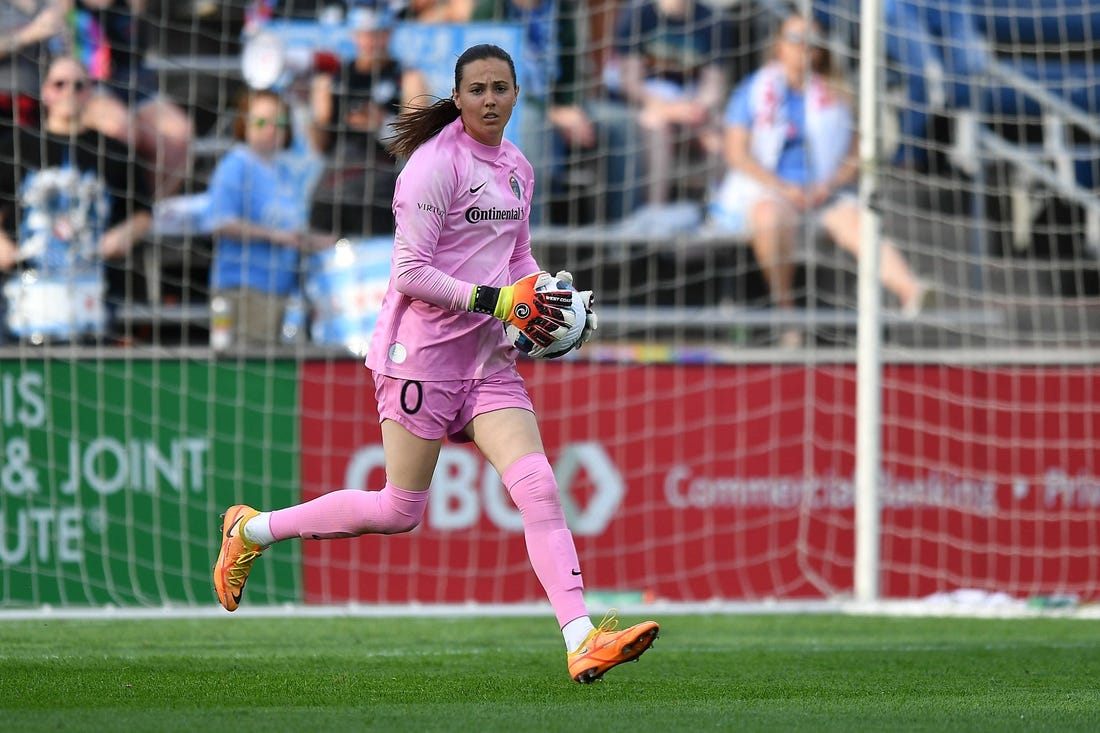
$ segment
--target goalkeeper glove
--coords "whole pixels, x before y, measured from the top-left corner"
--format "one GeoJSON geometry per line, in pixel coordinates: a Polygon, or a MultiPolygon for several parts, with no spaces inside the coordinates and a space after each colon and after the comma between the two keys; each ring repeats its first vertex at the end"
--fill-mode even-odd
{"type": "MultiPolygon", "coordinates": [[[[585,325],[575,348],[579,350],[583,344],[587,343],[591,338],[593,332],[598,328],[598,320],[596,314],[592,308],[592,303],[594,299],[593,291],[580,291],[579,293],[584,304],[586,315],[585,325]]],[[[555,275],[556,279],[568,282],[572,287],[573,283],[573,277],[570,272],[562,270],[555,275]]]]}
{"type": "Polygon", "coordinates": [[[555,289],[541,291],[537,288],[555,283],[554,279],[546,272],[540,272],[522,278],[512,285],[499,288],[483,285],[474,287],[468,310],[491,315],[518,328],[536,344],[545,347],[562,338],[567,334],[575,319],[572,309],[572,291],[555,289]]]}

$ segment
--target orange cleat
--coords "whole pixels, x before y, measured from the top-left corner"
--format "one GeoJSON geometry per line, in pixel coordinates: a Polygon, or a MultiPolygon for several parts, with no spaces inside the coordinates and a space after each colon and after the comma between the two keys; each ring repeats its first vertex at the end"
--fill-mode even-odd
{"type": "Polygon", "coordinates": [[[245,522],[260,513],[247,505],[233,505],[222,516],[222,532],[223,538],[220,553],[213,569],[214,585],[220,604],[230,612],[237,610],[240,603],[244,586],[253,563],[262,553],[265,548],[251,543],[245,539],[241,530],[245,522]]]}
{"type": "Polygon", "coordinates": [[[580,648],[568,654],[568,667],[570,676],[577,682],[586,684],[598,680],[610,669],[625,662],[637,660],[644,652],[650,648],[659,635],[659,624],[653,621],[646,621],[632,626],[621,631],[617,631],[618,620],[614,610],[609,610],[597,628],[591,631],[580,648]]]}

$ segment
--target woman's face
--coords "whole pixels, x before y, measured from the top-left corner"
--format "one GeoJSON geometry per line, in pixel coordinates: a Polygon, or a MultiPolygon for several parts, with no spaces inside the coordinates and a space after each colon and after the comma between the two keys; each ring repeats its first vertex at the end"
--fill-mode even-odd
{"type": "Polygon", "coordinates": [[[678,18],[682,18],[686,16],[688,5],[687,0],[658,0],[657,4],[662,13],[667,16],[678,18]]]}
{"type": "Polygon", "coordinates": [[[353,40],[356,47],[356,59],[364,61],[375,61],[387,59],[389,54],[388,47],[390,35],[387,30],[363,30],[353,33],[353,40]]]}
{"type": "Polygon", "coordinates": [[[73,60],[62,58],[52,64],[42,86],[42,101],[50,116],[60,120],[79,120],[84,107],[87,103],[91,90],[87,76],[81,66],[73,60]]]}
{"type": "Polygon", "coordinates": [[[487,145],[499,145],[503,138],[505,127],[511,116],[518,97],[519,86],[513,81],[511,69],[505,61],[493,58],[471,61],[462,68],[461,88],[453,91],[453,99],[460,112],[465,130],[476,140],[487,145]]]}
{"type": "Polygon", "coordinates": [[[245,139],[250,148],[262,155],[271,155],[282,147],[287,133],[288,121],[286,110],[277,100],[267,96],[259,96],[252,99],[247,120],[245,139]]]}
{"type": "Polygon", "coordinates": [[[810,67],[810,54],[809,35],[811,30],[805,19],[797,16],[791,16],[782,24],[777,40],[776,51],[778,60],[782,63],[790,76],[801,76],[810,67]]]}

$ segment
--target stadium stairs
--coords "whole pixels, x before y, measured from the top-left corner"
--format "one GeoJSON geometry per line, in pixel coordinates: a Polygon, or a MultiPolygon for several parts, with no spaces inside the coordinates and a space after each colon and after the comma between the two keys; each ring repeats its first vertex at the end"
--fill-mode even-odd
{"type": "MultiPolygon", "coordinates": [[[[1064,0],[1054,4],[1041,0],[951,0],[928,3],[929,12],[969,11],[977,39],[985,44],[987,68],[959,79],[972,89],[969,106],[931,109],[927,149],[932,152],[925,167],[881,168],[879,199],[884,228],[915,261],[919,271],[936,274],[947,302],[965,311],[998,312],[1001,324],[993,329],[961,327],[940,333],[945,342],[974,347],[1057,345],[1054,336],[1068,334],[1067,345],[1096,346],[1100,329],[1100,145],[1100,8],[1086,0],[1064,0]]],[[[826,27],[830,43],[850,55],[859,41],[860,0],[822,0],[814,4],[816,18],[826,27]]],[[[888,104],[898,111],[908,98],[905,89],[892,86],[888,104]]],[[[914,343],[936,344],[937,334],[925,332],[914,343]]],[[[951,94],[930,92],[928,97],[951,100],[951,94]]]]}
{"type": "Polygon", "coordinates": [[[991,60],[986,76],[975,80],[980,92],[975,109],[960,112],[954,131],[955,161],[977,184],[1002,193],[977,203],[992,225],[986,228],[985,254],[990,257],[984,284],[992,293],[1005,295],[1010,324],[1022,343],[1049,343],[1053,334],[1072,334],[1074,343],[1095,346],[1100,340],[1100,148],[1100,9],[1085,0],[1063,0],[1055,10],[1041,0],[981,0],[972,4],[976,25],[988,40],[991,60]],[[981,161],[967,170],[966,161],[981,161]]]}

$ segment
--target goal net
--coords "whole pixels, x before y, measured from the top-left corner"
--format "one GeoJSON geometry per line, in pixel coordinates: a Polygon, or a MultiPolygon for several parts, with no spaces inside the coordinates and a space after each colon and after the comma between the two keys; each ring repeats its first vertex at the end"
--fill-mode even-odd
{"type": "MultiPolygon", "coordinates": [[[[734,0],[697,6],[687,0],[560,0],[390,7],[383,28],[346,3],[243,1],[235,3],[147,3],[132,50],[143,59],[143,81],[183,111],[192,126],[181,188],[126,209],[152,208],[152,226],[139,245],[109,266],[128,273],[124,289],[108,291],[103,328],[81,322],[73,288],[33,290],[43,266],[30,255],[5,279],[6,339],[0,354],[0,608],[215,605],[210,571],[219,545],[219,514],[236,502],[273,510],[340,488],[378,490],[386,479],[373,383],[361,359],[388,276],[394,237],[365,218],[351,226],[341,207],[390,206],[384,182],[327,201],[332,245],[301,259],[295,296],[280,301],[276,336],[263,344],[224,343],[210,282],[219,243],[210,226],[214,172],[241,138],[236,105],[248,81],[276,91],[287,104],[290,145],[282,155],[307,209],[358,161],[371,172],[386,161],[325,150],[316,134],[318,76],[345,92],[359,34],[384,32],[397,64],[420,71],[428,95],[449,96],[457,54],[472,43],[497,42],[514,55],[522,93],[507,135],[537,166],[531,243],[539,263],[596,290],[600,327],[594,343],[560,361],[521,361],[594,605],[840,599],[853,595],[857,550],[856,482],[857,426],[869,419],[881,437],[874,490],[879,528],[873,572],[881,599],[922,599],[965,591],[1004,603],[1093,601],[1100,593],[1100,370],[1100,208],[1096,194],[1100,165],[1100,6],[1085,0],[863,0],[816,0],[796,6],[813,21],[804,34],[783,31],[790,6],[768,0],[734,0]],[[847,150],[852,128],[824,134],[814,115],[833,114],[815,93],[845,102],[856,127],[869,89],[874,157],[859,162],[860,190],[836,191],[820,209],[869,200],[881,229],[880,253],[891,247],[930,295],[911,303],[887,282],[880,303],[857,303],[858,260],[834,239],[827,215],[786,210],[778,222],[794,245],[767,255],[750,208],[735,223],[722,205],[731,171],[745,166],[731,149],[771,129],[807,151],[794,168],[805,168],[822,145],[847,150]],[[830,58],[835,71],[764,123],[749,84],[759,69],[777,68],[784,43],[830,58]],[[883,386],[877,415],[857,414],[857,352],[873,336],[883,386]],[[879,333],[858,332],[859,307],[879,311],[879,333]],[[880,58],[860,53],[866,23],[879,35],[880,58]],[[786,298],[777,297],[775,277],[791,274],[786,298]],[[52,312],[54,331],[26,318],[52,312]],[[12,312],[27,316],[13,334],[12,312]]],[[[472,446],[444,442],[424,522],[409,535],[282,543],[263,555],[249,579],[247,604],[477,604],[545,601],[527,558],[520,518],[493,469],[472,446]]],[[[28,240],[27,150],[13,142],[0,148],[4,229],[22,249],[28,240]]],[[[13,89],[4,128],[47,134],[46,95],[13,89]]],[[[153,176],[170,152],[164,140],[140,150],[135,127],[129,177],[153,176]]],[[[60,37],[15,54],[45,72],[44,52],[77,52],[71,25],[60,37]]],[[[348,140],[361,119],[339,102],[325,132],[348,140]]],[[[66,208],[49,221],[54,234],[73,224],[66,208]]],[[[137,71],[127,105],[140,110],[137,71]]]]}

